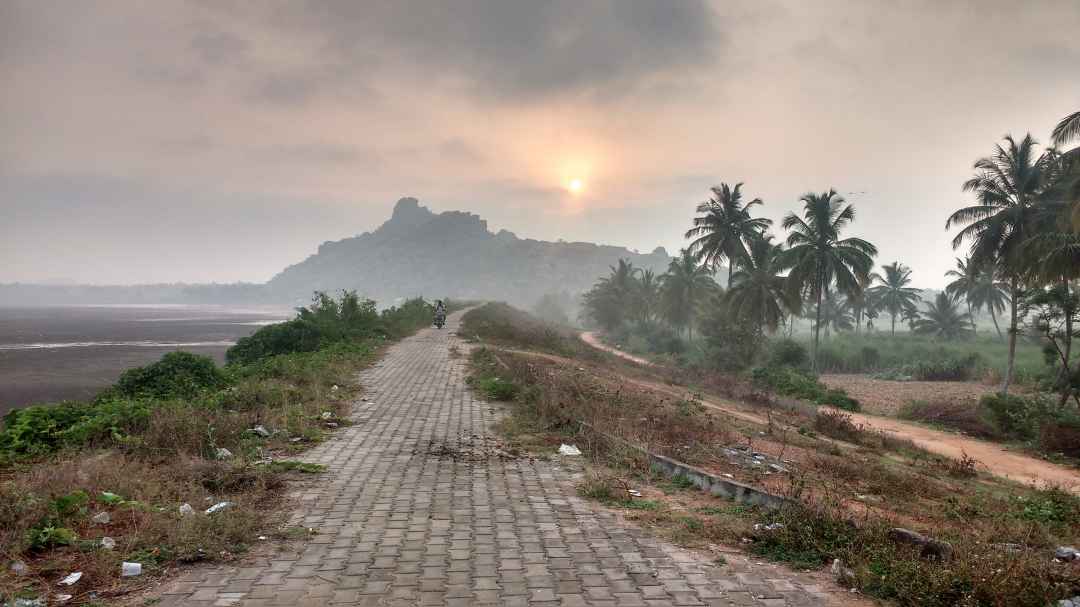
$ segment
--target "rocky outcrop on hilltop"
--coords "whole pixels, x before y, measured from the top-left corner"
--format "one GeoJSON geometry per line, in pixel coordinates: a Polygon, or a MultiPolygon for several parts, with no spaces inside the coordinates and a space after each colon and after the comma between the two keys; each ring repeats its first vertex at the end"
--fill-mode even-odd
{"type": "Polygon", "coordinates": [[[282,271],[268,283],[268,289],[277,299],[306,300],[314,290],[352,289],[381,303],[418,295],[472,299],[499,299],[530,306],[546,293],[561,292],[579,293],[585,291],[620,258],[628,258],[637,266],[663,272],[671,259],[663,247],[644,255],[619,247],[580,242],[550,242],[518,238],[514,233],[504,230],[492,234],[483,218],[470,213],[453,211],[434,214],[414,198],[402,198],[395,206],[391,218],[376,230],[354,237],[322,244],[314,255],[282,271]]]}

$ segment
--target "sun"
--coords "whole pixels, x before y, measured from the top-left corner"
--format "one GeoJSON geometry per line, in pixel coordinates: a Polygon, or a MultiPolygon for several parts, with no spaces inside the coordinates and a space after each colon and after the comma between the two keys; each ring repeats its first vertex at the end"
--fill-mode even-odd
{"type": "Polygon", "coordinates": [[[573,178],[568,182],[567,187],[569,191],[573,194],[578,194],[582,192],[584,188],[584,183],[582,179],[578,178],[573,178]]]}

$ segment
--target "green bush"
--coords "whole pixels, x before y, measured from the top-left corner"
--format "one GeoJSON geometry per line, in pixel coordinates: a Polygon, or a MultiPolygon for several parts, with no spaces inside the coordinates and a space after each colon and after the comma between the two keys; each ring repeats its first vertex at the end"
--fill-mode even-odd
{"type": "Polygon", "coordinates": [[[297,317],[288,321],[263,327],[250,336],[241,339],[225,353],[228,364],[247,364],[276,355],[316,351],[335,343],[358,342],[373,338],[401,338],[431,323],[434,312],[433,306],[421,298],[407,300],[401,305],[378,312],[374,300],[360,299],[354,291],[343,291],[337,300],[322,292],[315,292],[311,306],[297,309],[297,317]]]}
{"type": "Polygon", "coordinates": [[[806,348],[803,344],[791,339],[782,339],[771,343],[768,355],[768,366],[773,367],[789,367],[798,369],[802,369],[807,367],[809,363],[809,356],[806,348]]]}
{"type": "Polygon", "coordinates": [[[1048,399],[1041,397],[1027,398],[1015,395],[998,394],[985,395],[980,402],[980,406],[988,411],[995,424],[1002,433],[1013,438],[1024,439],[1030,439],[1035,437],[1039,430],[1040,425],[1051,420],[1055,417],[1053,406],[1048,399]]]}
{"type": "Polygon", "coordinates": [[[165,354],[159,361],[146,366],[129,369],[122,374],[113,389],[117,395],[134,398],[193,398],[206,391],[218,389],[227,385],[227,379],[211,358],[186,352],[178,351],[165,354]]]}
{"type": "Polygon", "coordinates": [[[851,411],[857,411],[861,409],[857,400],[851,397],[844,391],[840,389],[829,389],[814,376],[807,372],[789,367],[759,367],[754,369],[751,374],[754,385],[760,388],[769,389],[779,394],[790,397],[810,401],[820,405],[829,405],[851,411]]]}
{"type": "Polygon", "coordinates": [[[513,399],[519,391],[519,387],[513,382],[497,377],[484,377],[477,380],[475,385],[481,393],[490,400],[503,401],[508,401],[513,399]]]}
{"type": "Polygon", "coordinates": [[[47,454],[68,447],[78,447],[106,440],[117,440],[144,424],[149,418],[152,406],[144,400],[112,399],[93,403],[67,401],[53,405],[39,405],[11,411],[4,417],[3,427],[0,431],[0,452],[9,456],[31,456],[47,454]]]}

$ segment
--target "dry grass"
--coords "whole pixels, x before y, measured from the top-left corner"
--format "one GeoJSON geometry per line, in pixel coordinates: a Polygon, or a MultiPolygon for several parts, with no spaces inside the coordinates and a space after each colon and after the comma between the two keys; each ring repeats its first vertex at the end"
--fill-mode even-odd
{"type": "MultiPolygon", "coordinates": [[[[1050,560],[1055,546],[1080,540],[1080,499],[1062,491],[1029,489],[977,473],[978,461],[940,457],[856,424],[845,413],[828,410],[808,411],[769,400],[747,404],[770,412],[773,423],[756,427],[696,409],[691,400],[670,399],[621,380],[611,367],[593,362],[562,361],[500,352],[498,374],[519,386],[512,417],[503,427],[526,436],[534,444],[553,444],[572,436],[600,466],[612,471],[591,481],[582,490],[607,503],[627,482],[610,482],[610,476],[624,475],[649,495],[667,492],[654,509],[616,504],[633,512],[633,517],[683,543],[740,542],[755,554],[805,567],[817,567],[841,557],[855,572],[854,584],[865,593],[902,605],[1021,605],[1042,606],[1080,591],[1080,568],[1050,560]],[[579,421],[668,456],[718,472],[729,470],[720,448],[737,442],[790,462],[788,474],[735,476],[791,498],[792,505],[776,514],[742,508],[716,499],[707,511],[687,511],[683,494],[694,494],[693,500],[711,499],[655,478],[638,457],[627,457],[617,443],[580,430],[579,421]],[[901,525],[950,543],[955,551],[948,562],[927,560],[913,547],[894,543],[887,531],[901,525]],[[752,531],[753,523],[784,522],[783,532],[752,531]],[[1020,546],[1015,552],[1000,547],[1006,542],[1020,546]]],[[[710,386],[719,384],[729,396],[747,392],[741,381],[710,378],[710,386]]],[[[483,375],[494,362],[491,351],[479,351],[473,369],[483,375]]],[[[678,384],[675,372],[659,369],[635,373],[668,373],[671,383],[678,384]]]]}

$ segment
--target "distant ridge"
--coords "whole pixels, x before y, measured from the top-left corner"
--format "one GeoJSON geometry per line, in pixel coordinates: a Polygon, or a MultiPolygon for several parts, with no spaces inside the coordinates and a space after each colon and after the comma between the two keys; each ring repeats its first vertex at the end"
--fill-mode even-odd
{"type": "Polygon", "coordinates": [[[323,243],[314,255],[281,271],[266,284],[168,284],[119,286],[0,284],[0,305],[178,303],[265,304],[299,304],[308,302],[313,291],[355,290],[385,306],[412,296],[503,300],[530,307],[545,293],[583,293],[623,257],[638,267],[663,272],[672,259],[661,246],[646,255],[621,247],[581,242],[551,242],[520,238],[505,229],[493,234],[479,215],[458,211],[434,213],[411,197],[398,200],[389,219],[374,231],[349,238],[323,243]]]}
{"type": "Polygon", "coordinates": [[[490,232],[484,220],[474,214],[456,211],[433,213],[414,198],[402,198],[396,204],[390,219],[373,232],[321,245],[315,254],[277,274],[266,286],[273,294],[290,298],[307,298],[314,289],[353,289],[382,303],[419,294],[474,299],[502,299],[524,305],[531,305],[544,294],[565,291],[573,294],[585,291],[620,258],[630,259],[637,267],[665,271],[671,258],[661,246],[648,254],[642,254],[620,247],[581,242],[550,242],[519,238],[510,231],[490,232]]]}

